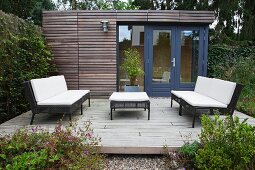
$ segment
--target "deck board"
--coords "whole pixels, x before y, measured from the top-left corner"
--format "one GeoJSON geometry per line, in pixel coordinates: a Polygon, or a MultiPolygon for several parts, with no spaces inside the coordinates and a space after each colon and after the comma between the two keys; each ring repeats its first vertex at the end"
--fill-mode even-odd
{"type": "MultiPolygon", "coordinates": [[[[101,138],[102,152],[107,153],[136,154],[160,154],[163,150],[163,146],[167,146],[171,150],[175,150],[184,144],[184,141],[188,141],[197,140],[201,129],[201,125],[199,119],[196,120],[195,128],[191,128],[192,122],[192,117],[187,111],[181,116],[178,115],[178,104],[174,103],[173,108],[170,108],[170,98],[150,98],[151,102],[151,119],[147,120],[148,113],[142,109],[120,109],[113,112],[113,120],[110,120],[110,114],[109,101],[106,99],[91,99],[91,107],[89,107],[87,102],[84,103],[84,111],[82,116],[78,112],[73,115],[73,120],[76,120],[77,126],[82,128],[87,120],[92,121],[92,125],[95,134],[101,138]]],[[[44,113],[36,115],[34,121],[34,125],[30,126],[29,124],[31,117],[31,112],[29,111],[6,122],[0,125],[0,135],[11,134],[16,130],[23,127],[28,128],[40,126],[52,132],[59,119],[63,118],[63,124],[68,126],[68,116],[63,116],[59,114],[44,114],[44,113]]],[[[239,112],[233,113],[238,116],[242,120],[249,118],[247,122],[255,126],[255,119],[239,112]]]]}

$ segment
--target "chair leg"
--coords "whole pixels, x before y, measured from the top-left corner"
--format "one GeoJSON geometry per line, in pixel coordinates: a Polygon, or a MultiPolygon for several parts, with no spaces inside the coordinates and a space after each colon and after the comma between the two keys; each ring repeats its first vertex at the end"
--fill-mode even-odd
{"type": "Polygon", "coordinates": [[[194,128],[196,115],[196,110],[194,108],[193,113],[193,117],[192,128],[194,128]]]}
{"type": "Polygon", "coordinates": [[[182,116],[182,106],[180,104],[179,109],[179,116],[182,116]]]}
{"type": "Polygon", "coordinates": [[[73,113],[70,113],[69,116],[69,120],[71,123],[72,119],[71,114],[73,113]]]}
{"type": "Polygon", "coordinates": [[[88,98],[89,106],[90,108],[90,98],[88,98]]]}
{"type": "Polygon", "coordinates": [[[173,105],[173,99],[171,97],[171,109],[173,105]]]}
{"type": "Polygon", "coordinates": [[[111,114],[110,112],[111,120],[113,120],[112,115],[112,107],[111,109],[111,114]]]}
{"type": "Polygon", "coordinates": [[[150,108],[148,108],[148,120],[150,120],[150,108]]]}
{"type": "Polygon", "coordinates": [[[213,115],[214,114],[213,109],[210,109],[210,115],[213,115]]]}
{"type": "Polygon", "coordinates": [[[33,113],[32,111],[32,117],[30,123],[31,126],[33,123],[34,117],[36,113],[33,113]]]}
{"type": "Polygon", "coordinates": [[[83,108],[81,103],[81,115],[83,115],[83,108]]]}

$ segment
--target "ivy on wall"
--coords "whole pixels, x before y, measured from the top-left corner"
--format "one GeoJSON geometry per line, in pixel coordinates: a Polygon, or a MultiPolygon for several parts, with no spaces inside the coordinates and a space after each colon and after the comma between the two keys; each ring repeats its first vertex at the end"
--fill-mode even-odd
{"type": "Polygon", "coordinates": [[[26,100],[25,101],[23,82],[30,79],[34,78],[38,78],[47,76],[51,71],[55,69],[54,65],[50,63],[53,58],[51,52],[47,47],[44,39],[41,33],[40,28],[17,17],[13,15],[9,15],[4,13],[5,12],[0,11],[0,123],[26,111],[30,109],[26,100]]]}

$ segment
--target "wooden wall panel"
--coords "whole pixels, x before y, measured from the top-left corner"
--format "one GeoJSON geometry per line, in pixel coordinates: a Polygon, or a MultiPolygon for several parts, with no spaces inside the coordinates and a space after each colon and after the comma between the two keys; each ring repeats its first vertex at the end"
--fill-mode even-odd
{"type": "Polygon", "coordinates": [[[56,63],[59,73],[65,75],[69,89],[90,89],[93,96],[108,96],[117,89],[116,86],[117,69],[116,64],[116,51],[117,47],[116,38],[116,26],[117,22],[139,22],[141,23],[150,22],[154,24],[161,23],[194,23],[194,25],[201,23],[208,24],[213,22],[214,18],[213,12],[205,11],[165,11],[141,10],[123,11],[119,10],[103,11],[79,11],[43,11],[43,32],[49,45],[52,49],[54,56],[54,62],[56,63]],[[107,20],[109,21],[109,31],[104,34],[100,21],[107,20]]]}
{"type": "Polygon", "coordinates": [[[116,11],[99,11],[93,12],[93,16],[90,11],[83,11],[78,13],[78,26],[79,48],[79,89],[90,89],[93,96],[109,96],[112,92],[116,91],[116,78],[117,74],[116,59],[116,11]],[[106,33],[102,31],[102,24],[99,22],[103,20],[109,20],[109,29],[106,33]]]}
{"type": "Polygon", "coordinates": [[[45,36],[47,41],[53,52],[54,56],[54,62],[56,65],[58,70],[58,74],[65,75],[66,81],[67,79],[67,84],[69,89],[78,89],[78,47],[77,24],[77,12],[73,11],[67,11],[63,12],[57,11],[51,11],[43,14],[43,32],[45,36]]]}

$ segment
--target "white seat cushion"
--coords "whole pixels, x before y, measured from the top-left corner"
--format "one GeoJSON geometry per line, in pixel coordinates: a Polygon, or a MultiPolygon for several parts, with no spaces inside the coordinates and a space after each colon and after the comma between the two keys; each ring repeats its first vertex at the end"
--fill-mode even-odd
{"type": "Polygon", "coordinates": [[[181,96],[184,96],[188,94],[192,94],[196,92],[192,91],[181,91],[171,90],[171,94],[174,94],[176,97],[181,98],[183,97],[181,96]]]}
{"type": "Polygon", "coordinates": [[[112,101],[149,101],[149,98],[146,92],[115,92],[110,96],[109,100],[112,101]]]}
{"type": "Polygon", "coordinates": [[[74,93],[86,95],[86,94],[90,93],[90,90],[69,90],[66,92],[70,93],[74,93]]]}
{"type": "Polygon", "coordinates": [[[189,104],[193,106],[202,107],[210,107],[223,108],[227,108],[227,105],[216,100],[201,94],[195,92],[193,93],[187,94],[182,96],[182,99],[186,101],[189,104]]]}
{"type": "Polygon", "coordinates": [[[60,94],[45,100],[41,101],[36,104],[40,105],[71,105],[77,101],[89,91],[86,90],[69,90],[60,94]]]}
{"type": "Polygon", "coordinates": [[[217,79],[212,79],[213,82],[212,83],[211,89],[208,89],[207,96],[212,98],[227,105],[229,104],[232,98],[234,91],[236,87],[236,83],[228,81],[217,79]]]}

